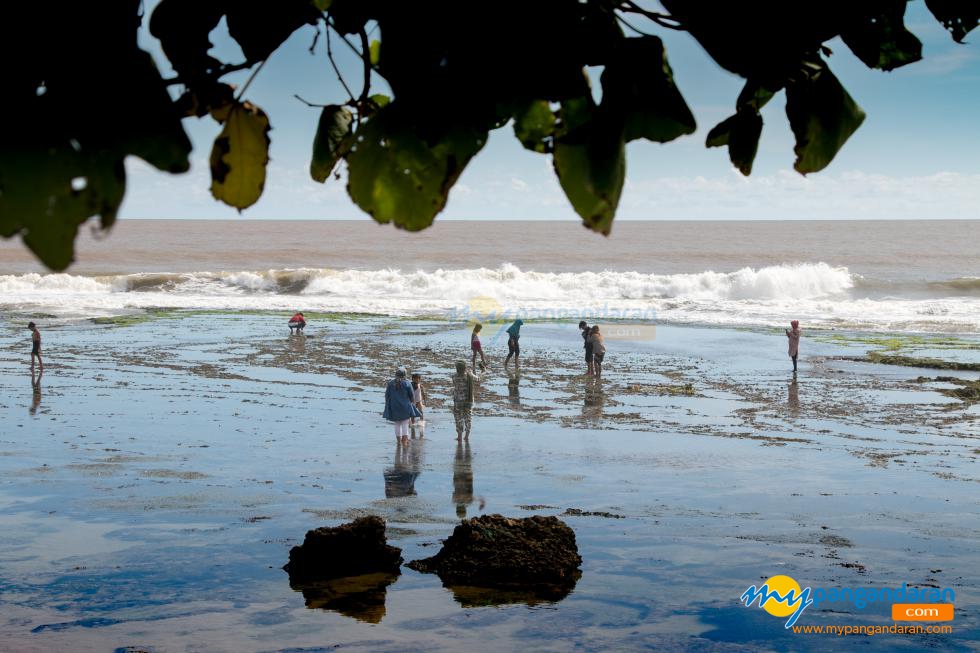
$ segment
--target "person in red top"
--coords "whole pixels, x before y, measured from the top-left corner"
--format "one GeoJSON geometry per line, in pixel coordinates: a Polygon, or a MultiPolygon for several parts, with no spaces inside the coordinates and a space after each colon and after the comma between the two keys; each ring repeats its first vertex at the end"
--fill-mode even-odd
{"type": "Polygon", "coordinates": [[[302,334],[306,324],[305,318],[302,312],[298,312],[290,318],[288,325],[292,336],[294,328],[296,333],[297,334],[302,334]]]}

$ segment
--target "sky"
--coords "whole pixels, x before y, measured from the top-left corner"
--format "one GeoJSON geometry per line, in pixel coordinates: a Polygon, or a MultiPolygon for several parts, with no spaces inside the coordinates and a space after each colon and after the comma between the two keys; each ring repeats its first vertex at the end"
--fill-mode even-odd
{"type": "MultiPolygon", "coordinates": [[[[731,166],[725,148],[706,149],[703,142],[709,129],[732,113],[743,80],[723,70],[686,33],[660,29],[677,84],[699,123],[695,134],[664,144],[636,141],[627,147],[627,179],[616,219],[980,219],[980,28],[968,37],[966,45],[956,45],[919,0],[912,0],[905,22],[923,43],[924,60],[889,73],[867,69],[840,40],[831,42],[830,66],[868,116],[827,169],[804,177],[793,171],[793,138],[786,119],[784,94],[780,94],[763,109],[765,125],[752,175],[746,179],[731,166]]],[[[120,213],[123,218],[251,219],[369,219],[347,197],[343,179],[317,184],[307,172],[319,111],[294,99],[297,94],[317,104],[342,103],[347,97],[328,63],[322,38],[311,56],[314,27],[303,27],[275,52],[250,86],[245,98],[265,109],[273,127],[267,183],[261,200],[241,214],[211,198],[207,157],[220,128],[212,119],[190,119],[183,122],[194,145],[191,173],[178,176],[161,173],[132,156],[126,161],[130,184],[120,213]]],[[[486,148],[471,162],[452,191],[447,208],[437,219],[577,219],[555,179],[550,157],[524,150],[508,126],[492,132],[486,148]]],[[[222,61],[237,62],[244,59],[222,22],[212,35],[213,51],[222,61]]],[[[360,88],[360,62],[337,40],[333,52],[356,95],[360,88]]],[[[150,1],[140,38],[141,46],[152,53],[165,77],[174,76],[158,44],[145,27],[156,2],[150,1]]],[[[232,83],[243,84],[248,71],[226,77],[232,83]]],[[[384,81],[377,77],[371,88],[385,92],[384,81]]],[[[599,71],[590,71],[596,87],[599,71]]]]}

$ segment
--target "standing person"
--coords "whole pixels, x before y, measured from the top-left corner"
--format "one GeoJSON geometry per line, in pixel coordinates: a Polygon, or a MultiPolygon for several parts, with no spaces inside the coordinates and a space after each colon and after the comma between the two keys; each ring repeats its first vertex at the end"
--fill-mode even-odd
{"type": "MultiPolygon", "coordinates": [[[[413,373],[411,379],[411,383],[413,391],[413,402],[419,414],[418,423],[420,430],[420,436],[424,434],[424,412],[426,396],[424,388],[421,381],[421,373],[413,373]]],[[[413,417],[411,422],[413,430],[417,420],[413,417]]]]}
{"type": "Polygon", "coordinates": [[[601,377],[602,369],[602,364],[606,350],[604,342],[604,336],[600,333],[600,329],[598,325],[593,325],[591,329],[590,339],[593,352],[593,371],[596,378],[601,377]]]}
{"type": "Polygon", "coordinates": [[[295,328],[295,334],[302,334],[306,324],[305,318],[302,312],[296,312],[290,319],[288,324],[292,336],[295,328]]]}
{"type": "Polygon", "coordinates": [[[505,360],[504,366],[506,367],[512,355],[515,361],[515,368],[519,366],[520,346],[519,348],[520,329],[523,324],[523,320],[517,318],[514,323],[506,330],[509,335],[508,344],[508,354],[505,360]]]}
{"type": "Polygon", "coordinates": [[[32,333],[31,369],[32,382],[33,382],[35,366],[35,358],[36,356],[39,367],[39,378],[43,373],[43,362],[41,354],[41,334],[35,323],[32,320],[27,327],[32,333]]]}
{"type": "Polygon", "coordinates": [[[475,393],[475,378],[472,372],[466,368],[465,361],[461,360],[456,362],[456,373],[452,376],[453,388],[453,411],[457,433],[457,441],[463,439],[465,431],[465,438],[468,442],[471,429],[471,416],[475,393]]]}
{"type": "Polygon", "coordinates": [[[584,343],[585,355],[585,360],[587,364],[587,376],[592,376],[594,371],[594,358],[593,349],[591,341],[591,329],[586,322],[587,321],[581,320],[578,326],[581,331],[584,343]]]}
{"type": "Polygon", "coordinates": [[[476,323],[471,334],[471,340],[472,360],[471,367],[475,370],[477,354],[479,354],[481,361],[481,369],[486,370],[486,361],[479,336],[479,334],[482,329],[482,323],[476,323]]]}
{"type": "Polygon", "coordinates": [[[396,370],[395,377],[387,382],[385,393],[385,408],[383,414],[384,418],[394,423],[396,440],[400,440],[403,444],[407,444],[409,439],[409,420],[415,417],[420,417],[420,414],[413,404],[414,395],[411,383],[406,379],[407,373],[405,369],[400,367],[396,370]]]}
{"type": "Polygon", "coordinates": [[[788,353],[793,363],[793,369],[794,375],[797,371],[797,363],[800,340],[802,333],[799,327],[799,320],[791,320],[791,329],[784,330],[788,339],[788,353]]]}

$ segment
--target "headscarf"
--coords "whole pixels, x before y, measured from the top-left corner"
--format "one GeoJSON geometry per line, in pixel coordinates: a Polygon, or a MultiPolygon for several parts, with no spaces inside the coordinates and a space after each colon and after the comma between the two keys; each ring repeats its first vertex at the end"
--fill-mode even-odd
{"type": "Polygon", "coordinates": [[[457,373],[462,374],[466,371],[466,362],[462,360],[458,360],[455,365],[457,373]]]}
{"type": "Polygon", "coordinates": [[[797,320],[792,320],[791,323],[791,327],[794,329],[798,329],[799,327],[799,321],[797,320]]]}
{"type": "Polygon", "coordinates": [[[407,370],[403,367],[399,367],[398,369],[397,367],[395,374],[396,378],[405,378],[407,374],[407,370]]]}

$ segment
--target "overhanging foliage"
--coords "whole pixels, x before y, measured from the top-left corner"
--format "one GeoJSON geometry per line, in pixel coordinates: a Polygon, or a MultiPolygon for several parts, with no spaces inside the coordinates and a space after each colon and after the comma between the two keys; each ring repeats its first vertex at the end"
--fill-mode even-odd
{"type": "MultiPolygon", "coordinates": [[[[61,270],[71,264],[76,231],[87,219],[98,215],[103,229],[112,226],[125,192],[124,157],[134,155],[169,173],[186,172],[191,147],[180,120],[211,117],[223,126],[211,152],[212,194],[240,211],[257,202],[264,185],[272,118],[244,99],[248,88],[234,89],[221,80],[230,72],[259,67],[295,31],[307,25],[358,53],[364,65],[358,96],[341,77],[349,101],[322,108],[317,133],[312,135],[310,176],[327,184],[337,165],[346,164],[349,197],[377,220],[411,230],[425,229],[445,206],[454,183],[494,130],[512,122],[515,136],[527,149],[551,156],[562,189],[587,227],[609,234],[626,175],[625,143],[639,138],[662,143],[695,132],[695,120],[676,85],[663,43],[649,29],[686,30],[720,66],[747,79],[732,116],[709,131],[706,146],[727,146],[732,163],[748,176],[763,128],[760,108],[785,89],[787,117],[795,137],[796,168],[802,175],[824,169],[864,119],[864,113],[828,67],[826,41],[839,36],[865,65],[886,71],[921,60],[921,42],[904,26],[906,0],[722,3],[703,0],[662,0],[663,12],[629,0],[499,0],[495,2],[356,0],[161,0],[148,24],[179,77],[166,81],[135,39],[142,19],[140,0],[107,0],[103,2],[6,3],[0,11],[0,45],[5,91],[0,128],[0,236],[18,236],[49,268],[61,270]],[[210,35],[223,17],[247,60],[225,63],[212,57],[210,35]],[[594,103],[588,66],[602,66],[600,103],[594,103]],[[384,77],[394,97],[371,93],[371,74],[384,77]],[[175,101],[166,87],[180,89],[175,101]]],[[[926,6],[959,43],[979,23],[980,5],[972,0],[926,0],[926,6]]]]}

